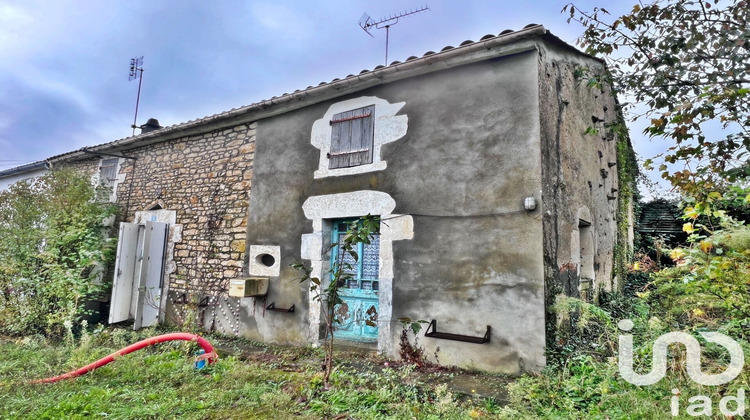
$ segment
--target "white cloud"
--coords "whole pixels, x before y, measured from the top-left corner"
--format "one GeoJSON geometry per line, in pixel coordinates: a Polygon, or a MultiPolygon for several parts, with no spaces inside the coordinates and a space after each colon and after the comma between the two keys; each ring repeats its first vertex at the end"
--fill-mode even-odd
{"type": "MultiPolygon", "coordinates": [[[[209,3],[204,0],[133,0],[119,1],[85,0],[0,0],[0,109],[14,111],[18,114],[0,115],[0,156],[4,159],[40,159],[78,147],[107,142],[131,135],[137,85],[126,81],[128,58],[144,55],[146,70],[139,112],[139,124],[149,117],[159,118],[163,125],[175,124],[267,98],[382,64],[385,42],[385,31],[374,31],[375,38],[367,37],[356,24],[364,11],[376,19],[403,12],[425,2],[327,0],[323,2],[292,0],[223,0],[209,3]]],[[[433,50],[507,29],[517,30],[531,22],[542,24],[571,44],[583,29],[577,24],[567,25],[559,10],[570,0],[554,0],[509,6],[508,1],[464,0],[429,0],[431,11],[407,18],[391,30],[389,62],[433,50]]],[[[635,143],[644,158],[663,149],[661,141],[635,143]]],[[[602,1],[580,0],[580,6],[588,10],[602,1]]],[[[613,15],[628,5],[607,4],[613,15]]],[[[633,129],[633,137],[638,139],[641,128],[633,129]]]]}
{"type": "Polygon", "coordinates": [[[77,87],[74,80],[70,80],[70,76],[58,73],[50,73],[42,71],[35,67],[31,66],[24,66],[15,72],[16,79],[26,86],[26,89],[33,90],[47,96],[55,97],[73,103],[87,113],[92,113],[97,111],[93,103],[90,93],[83,90],[77,87]]]}
{"type": "Polygon", "coordinates": [[[20,7],[6,3],[0,3],[0,45],[4,45],[0,52],[0,58],[9,58],[15,51],[23,48],[24,39],[27,35],[25,29],[33,23],[33,18],[29,12],[20,7]]]}
{"type": "Polygon", "coordinates": [[[27,23],[33,20],[31,14],[19,7],[8,3],[0,3],[0,22],[5,30],[14,26],[18,26],[22,24],[27,23]]]}
{"type": "Polygon", "coordinates": [[[251,13],[253,19],[269,32],[265,33],[261,32],[270,38],[274,38],[279,42],[286,40],[302,40],[311,38],[316,35],[312,32],[312,21],[302,11],[302,6],[298,7],[294,7],[276,3],[268,2],[256,2],[251,5],[251,13]]]}

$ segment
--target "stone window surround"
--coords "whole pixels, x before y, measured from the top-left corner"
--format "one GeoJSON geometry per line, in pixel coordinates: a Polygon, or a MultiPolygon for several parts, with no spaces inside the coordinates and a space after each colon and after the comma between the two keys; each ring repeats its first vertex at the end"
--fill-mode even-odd
{"type": "MultiPolygon", "coordinates": [[[[359,217],[369,214],[381,216],[380,257],[379,278],[378,351],[387,352],[393,348],[391,327],[393,288],[393,241],[410,239],[414,237],[413,216],[392,214],[396,204],[394,199],[387,193],[369,190],[344,193],[309,197],[302,206],[305,216],[313,222],[313,232],[301,235],[301,258],[311,261],[311,276],[325,281],[325,274],[330,265],[330,261],[325,255],[324,238],[330,237],[332,220],[359,217]]],[[[309,343],[318,344],[322,306],[320,301],[316,301],[314,292],[309,292],[309,337],[309,343]]]]}
{"type": "Polygon", "coordinates": [[[323,117],[313,123],[311,135],[311,144],[320,150],[319,167],[314,173],[314,180],[331,176],[340,176],[378,171],[386,169],[387,165],[386,161],[381,160],[381,145],[398,140],[406,135],[408,124],[408,117],[404,115],[396,115],[405,104],[405,102],[391,104],[385,100],[374,96],[365,96],[343,101],[332,104],[323,117]],[[329,123],[335,114],[365,107],[375,105],[374,135],[372,157],[372,163],[343,168],[329,169],[329,162],[328,155],[331,150],[332,129],[329,123]]]}
{"type": "MultiPolygon", "coordinates": [[[[126,175],[120,172],[123,163],[125,159],[123,158],[117,158],[116,173],[116,177],[112,183],[112,189],[111,193],[108,198],[108,202],[113,203],[117,202],[117,189],[119,184],[125,180],[126,175]]],[[[98,163],[96,172],[91,176],[91,183],[96,186],[99,186],[101,181],[101,169],[102,165],[105,160],[113,159],[113,157],[107,157],[105,156],[100,159],[98,163]]]]}

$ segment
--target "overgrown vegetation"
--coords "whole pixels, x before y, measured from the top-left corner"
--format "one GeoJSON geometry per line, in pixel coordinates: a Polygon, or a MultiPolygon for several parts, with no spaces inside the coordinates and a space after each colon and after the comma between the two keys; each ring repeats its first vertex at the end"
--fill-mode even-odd
{"type": "Polygon", "coordinates": [[[687,221],[682,229],[690,233],[691,247],[671,250],[670,255],[677,265],[673,268],[663,270],[658,276],[661,281],[674,283],[680,280],[684,288],[679,292],[686,294],[694,303],[693,315],[701,317],[709,312],[708,318],[725,318],[747,321],[750,317],[750,227],[736,222],[722,211],[711,211],[711,217],[704,214],[702,219],[700,208],[688,207],[686,211],[687,221]],[[705,224],[700,222],[705,219],[705,224]]]}
{"type": "MultiPolygon", "coordinates": [[[[667,376],[649,387],[628,383],[619,372],[620,336],[632,334],[635,372],[651,371],[654,341],[665,334],[680,331],[699,337],[704,330],[721,332],[739,342],[750,361],[750,228],[741,221],[748,221],[750,195],[746,184],[750,171],[747,163],[750,96],[747,75],[750,45],[746,1],[665,0],[636,5],[629,14],[610,20],[602,7],[588,13],[570,4],[565,10],[586,28],[580,44],[608,61],[614,88],[647,106],[651,121],[646,133],[672,141],[659,170],[684,194],[686,245],[669,250],[660,243],[655,262],[645,257],[617,275],[627,281],[621,292],[602,292],[595,304],[560,295],[554,307],[558,326],[555,344],[548,346],[548,367],[542,374],[524,376],[510,386],[511,404],[501,408],[495,400],[456,397],[438,377],[431,385],[414,379],[412,372],[427,361],[416,337],[422,322],[402,319],[401,364],[354,357],[333,364],[338,288],[351,277],[352,266],[343,259],[347,254],[357,261],[356,246],[378,230],[376,218],[352,223],[342,242],[331,245],[341,250],[324,279],[312,277],[310,270],[298,265],[322,304],[326,332],[324,350],[269,348],[244,362],[230,356],[197,373],[189,361],[195,349],[188,344],[168,344],[127,357],[82,378],[53,385],[30,385],[28,380],[65,372],[154,333],[150,329],[139,334],[117,329],[88,331],[75,327],[83,314],[83,302],[101,289],[96,272],[111,256],[111,244],[103,235],[102,221],[112,211],[95,203],[88,180],[63,170],[0,194],[0,333],[28,336],[15,342],[0,339],[0,387],[3,415],[12,418],[65,418],[88,417],[129,418],[395,418],[440,419],[492,417],[496,418],[633,419],[720,417],[719,400],[750,390],[750,362],[734,380],[721,386],[701,386],[687,375],[685,348],[670,346],[667,376]],[[627,332],[618,329],[618,321],[630,319],[635,327],[627,332]],[[67,337],[56,345],[36,333],[67,337]],[[669,254],[675,266],[661,268],[662,254],[669,254]],[[670,166],[680,161],[686,166],[676,169],[670,166]],[[326,358],[321,373],[319,357],[326,358]]],[[[729,359],[726,349],[701,339],[702,371],[713,374],[725,370],[729,359]]],[[[621,195],[636,197],[634,158],[618,141],[621,195]]],[[[629,251],[619,243],[615,252],[618,262],[628,258],[629,251]]],[[[618,218],[626,221],[627,200],[621,200],[618,218]]],[[[730,407],[737,419],[744,415],[736,404],[730,407]]],[[[617,226],[622,238],[628,226],[621,223],[617,226]]],[[[608,129],[625,129],[621,121],[608,129]]]]}
{"type": "MultiPolygon", "coordinates": [[[[750,366],[746,363],[743,371],[736,379],[722,386],[703,386],[692,381],[686,370],[686,355],[683,346],[670,346],[667,377],[651,386],[636,386],[625,381],[618,370],[618,336],[625,333],[617,328],[618,320],[629,319],[634,322],[636,372],[648,372],[652,367],[652,345],[658,337],[669,332],[682,331],[695,335],[706,330],[720,332],[739,342],[745,352],[745,360],[750,359],[750,316],[750,227],[729,218],[723,210],[711,210],[711,205],[700,204],[696,207],[685,207],[686,221],[684,229],[691,234],[688,244],[668,252],[677,265],[659,270],[656,265],[639,262],[631,266],[630,279],[640,282],[645,278],[648,284],[635,290],[634,294],[604,293],[597,306],[564,296],[559,297],[555,308],[560,326],[559,344],[549,355],[549,368],[539,377],[524,377],[511,386],[512,405],[518,412],[543,418],[665,418],[672,415],[676,396],[678,418],[692,418],[691,413],[719,415],[719,401],[725,397],[736,397],[747,390],[750,383],[750,366]],[[711,414],[706,407],[689,398],[702,395],[710,399],[711,414]]],[[[729,360],[727,351],[720,346],[702,340],[702,371],[716,373],[726,370],[729,360]]],[[[729,410],[738,413],[739,407],[730,403],[729,410]]]]}
{"type": "Polygon", "coordinates": [[[640,214],[639,203],[641,197],[638,188],[638,179],[641,174],[639,170],[636,155],[631,143],[629,133],[620,110],[618,109],[617,121],[607,128],[616,138],[618,186],[618,196],[616,213],[617,227],[616,241],[614,251],[614,274],[619,279],[625,278],[627,274],[623,269],[633,257],[633,245],[628,243],[629,233],[635,218],[640,214]]]}
{"type": "MultiPolygon", "coordinates": [[[[419,345],[419,340],[418,333],[423,329],[423,325],[429,323],[425,320],[413,320],[407,317],[403,317],[398,319],[401,324],[402,328],[399,340],[399,355],[402,362],[410,364],[420,368],[430,364],[424,352],[424,348],[419,345]],[[414,336],[413,343],[410,338],[410,332],[414,336]]],[[[439,346],[434,354],[437,363],[438,356],[439,346]]]]}
{"type": "Polygon", "coordinates": [[[0,192],[0,333],[12,335],[41,333],[51,336],[60,336],[66,329],[79,324],[86,312],[86,302],[104,289],[101,279],[102,272],[113,257],[113,239],[107,239],[105,221],[114,214],[114,208],[96,201],[97,193],[89,178],[71,169],[54,170],[41,177],[12,185],[9,190],[0,192]]]}
{"type": "MultiPolygon", "coordinates": [[[[627,382],[619,372],[618,361],[622,356],[618,341],[623,333],[634,336],[635,372],[649,372],[652,368],[653,343],[657,338],[672,332],[686,332],[697,337],[705,329],[722,333],[741,343],[748,361],[750,315],[750,229],[745,224],[750,197],[746,184],[750,173],[746,157],[750,150],[747,64],[750,57],[750,29],[747,25],[748,4],[744,1],[659,0],[636,4],[630,13],[609,19],[607,9],[595,8],[590,13],[570,4],[562,10],[586,28],[578,44],[606,61],[611,72],[606,81],[633,103],[624,103],[626,109],[651,117],[646,134],[670,140],[669,149],[660,157],[662,174],[682,196],[688,244],[669,250],[663,242],[655,241],[656,261],[644,256],[619,277],[627,280],[621,293],[602,293],[596,305],[560,295],[554,308],[558,322],[557,341],[548,347],[548,367],[542,375],[524,377],[511,386],[512,408],[524,417],[597,419],[624,418],[640,419],[663,418],[724,417],[719,403],[722,398],[735,399],[724,408],[729,419],[745,416],[746,399],[742,398],[750,382],[750,365],[746,364],[739,377],[721,386],[703,386],[692,381],[687,372],[684,346],[670,346],[667,377],[650,386],[638,386],[627,382]],[[618,327],[618,320],[632,320],[635,328],[624,333],[618,327]],[[661,256],[669,253],[675,267],[661,268],[661,256]]],[[[726,349],[701,339],[703,373],[717,373],[726,369],[729,359],[726,349]]],[[[626,167],[633,162],[624,162],[618,154],[618,166],[626,167]]]]}
{"type": "MultiPolygon", "coordinates": [[[[715,203],[688,203],[684,229],[691,234],[689,245],[668,251],[676,266],[663,269],[645,260],[631,265],[628,279],[637,279],[641,286],[625,292],[601,293],[597,305],[560,295],[554,308],[558,318],[558,340],[548,355],[548,368],[541,374],[522,377],[510,385],[510,403],[504,407],[497,400],[456,395],[445,384],[455,372],[437,370],[429,381],[412,375],[426,359],[415,338],[424,322],[402,318],[402,363],[389,362],[372,356],[338,354],[328,373],[320,370],[319,357],[334,360],[328,349],[286,349],[269,346],[242,361],[234,357],[222,357],[217,364],[196,373],[191,362],[195,350],[190,343],[166,344],[133,354],[79,379],[51,385],[30,385],[28,380],[55,375],[80,366],[157,332],[151,329],[140,332],[100,328],[89,334],[84,326],[76,339],[70,323],[61,326],[66,340],[53,344],[41,335],[31,335],[15,341],[0,340],[0,389],[4,416],[15,418],[71,418],[94,417],[123,418],[383,418],[450,419],[479,418],[652,419],[669,417],[676,397],[678,418],[691,418],[690,411],[707,413],[705,407],[695,408],[691,398],[699,395],[711,400],[712,414],[718,414],[720,400],[748,389],[750,374],[748,364],[738,378],[723,386],[704,387],[693,382],[685,371],[685,351],[679,346],[670,347],[667,377],[651,386],[636,386],[624,380],[618,369],[618,320],[633,320],[635,371],[644,372],[651,370],[652,343],[661,335],[675,330],[696,334],[707,329],[725,334],[740,342],[750,360],[748,303],[750,258],[750,229],[720,210],[722,197],[714,195],[715,203]]],[[[720,372],[727,366],[728,356],[721,346],[703,343],[703,372],[720,372]]],[[[341,261],[341,279],[348,269],[341,261]]]]}

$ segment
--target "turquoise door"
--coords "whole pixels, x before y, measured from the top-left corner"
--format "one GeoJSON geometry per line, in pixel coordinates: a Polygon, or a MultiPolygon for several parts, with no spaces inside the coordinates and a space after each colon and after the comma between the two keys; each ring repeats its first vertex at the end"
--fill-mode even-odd
{"type": "MultiPolygon", "coordinates": [[[[339,283],[339,294],[342,301],[335,309],[335,317],[339,322],[334,323],[335,337],[347,340],[363,342],[376,342],[378,334],[377,322],[378,318],[379,265],[380,235],[375,233],[370,239],[370,244],[358,244],[357,254],[360,258],[356,261],[349,253],[343,253],[341,248],[337,246],[333,250],[331,257],[331,267],[338,262],[344,261],[342,265],[350,264],[351,270],[345,270],[352,278],[339,283]]],[[[346,234],[348,221],[334,221],[332,242],[340,243],[346,234]]]]}

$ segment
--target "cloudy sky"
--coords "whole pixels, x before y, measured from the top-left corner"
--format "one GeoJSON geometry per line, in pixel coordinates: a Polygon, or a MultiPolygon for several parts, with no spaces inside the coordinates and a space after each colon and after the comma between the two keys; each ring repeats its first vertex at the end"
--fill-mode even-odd
{"type": "MultiPolygon", "coordinates": [[[[404,18],[391,29],[389,61],[400,60],[432,50],[512,29],[517,30],[530,23],[542,24],[571,45],[582,31],[576,23],[566,24],[567,16],[559,13],[567,1],[443,0],[333,0],[329,1],[193,0],[0,0],[0,170],[84,147],[131,136],[138,81],[128,81],[129,59],[144,55],[144,71],[138,125],[155,116],[164,127],[213,114],[375,67],[384,61],[385,31],[373,30],[374,39],[356,25],[364,12],[377,19],[426,5],[431,10],[404,18]]],[[[613,14],[627,10],[631,3],[587,0],[575,3],[586,10],[603,3],[613,14]]],[[[648,155],[648,141],[640,139],[639,130],[633,130],[632,136],[641,155],[648,155]]]]}

